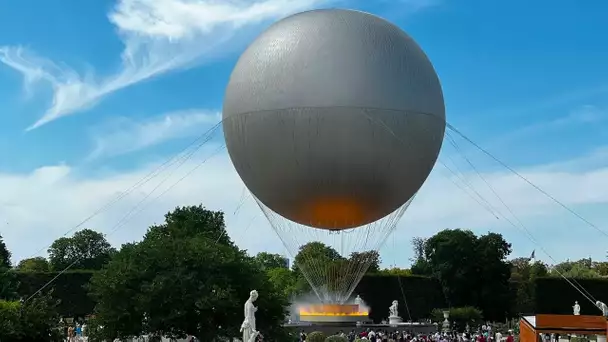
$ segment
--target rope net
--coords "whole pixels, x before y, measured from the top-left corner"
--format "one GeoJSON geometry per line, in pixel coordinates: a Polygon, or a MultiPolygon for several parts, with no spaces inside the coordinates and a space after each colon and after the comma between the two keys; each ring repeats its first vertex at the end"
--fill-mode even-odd
{"type": "Polygon", "coordinates": [[[414,197],[393,212],[380,220],[359,227],[341,230],[331,230],[315,228],[291,221],[274,212],[253,196],[290,255],[294,261],[294,266],[299,269],[310,285],[313,291],[322,303],[328,303],[343,304],[347,302],[355,288],[372,263],[378,258],[378,252],[392,232],[412,201],[414,197]]]}

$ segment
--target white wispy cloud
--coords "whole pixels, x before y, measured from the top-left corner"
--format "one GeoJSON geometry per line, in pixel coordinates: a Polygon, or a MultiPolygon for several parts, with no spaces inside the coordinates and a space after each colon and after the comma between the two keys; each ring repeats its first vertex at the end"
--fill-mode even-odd
{"type": "MultiPolygon", "coordinates": [[[[483,180],[470,170],[461,169],[460,177],[466,179],[466,184],[438,165],[399,225],[394,237],[399,245],[397,250],[390,240],[381,252],[386,263],[396,262],[406,267],[410,255],[409,239],[413,236],[428,236],[443,228],[469,228],[478,233],[485,233],[490,230],[503,233],[514,245],[516,254],[525,255],[537,247],[527,240],[524,234],[480,205],[453,182],[460,183],[470,194],[472,188],[497,210],[509,217],[508,212],[493,195],[485,183],[487,181],[517,216],[555,258],[604,257],[607,238],[574,218],[537,191],[509,172],[482,172],[483,180]]],[[[109,238],[115,245],[140,239],[149,225],[163,220],[163,214],[176,206],[202,203],[209,208],[225,211],[229,232],[239,245],[253,253],[264,250],[285,253],[284,249],[254,202],[250,199],[234,214],[242,199],[243,184],[234,170],[226,153],[218,154],[200,167],[200,162],[208,157],[217,149],[217,145],[209,145],[175,172],[166,171],[106,210],[84,226],[110,234],[109,238]],[[160,186],[147,200],[154,199],[172,184],[193,169],[193,173],[172,190],[143,207],[135,207],[170,173],[172,177],[160,186]],[[118,231],[112,232],[126,213],[134,209],[134,214],[118,231]]],[[[154,167],[146,165],[125,173],[87,176],[67,165],[43,167],[28,174],[0,174],[0,217],[7,222],[0,225],[0,231],[17,259],[28,257],[49,244],[81,220],[149,174],[154,167]]],[[[520,172],[568,205],[584,213],[590,220],[601,223],[606,221],[605,207],[608,203],[608,162],[600,155],[594,155],[601,159],[591,168],[583,170],[555,166],[550,170],[538,165],[520,172]]],[[[580,158],[593,158],[594,154],[580,158]]]]}
{"type": "Polygon", "coordinates": [[[593,105],[585,105],[572,110],[568,115],[554,120],[549,123],[550,125],[559,126],[567,125],[572,124],[591,124],[606,120],[608,117],[608,112],[603,108],[598,107],[593,105]]]}
{"type": "Polygon", "coordinates": [[[123,117],[114,120],[102,127],[96,128],[93,137],[95,146],[88,159],[117,156],[156,146],[170,140],[200,135],[204,132],[205,128],[220,122],[222,113],[202,110],[185,110],[152,117],[139,121],[123,117]]]}
{"type": "Polygon", "coordinates": [[[397,3],[406,8],[407,10],[412,11],[417,11],[432,7],[434,7],[442,4],[444,0],[397,0],[397,3]]]}
{"type": "Polygon", "coordinates": [[[282,17],[309,8],[327,0],[273,0],[251,1],[175,0],[120,0],[108,15],[109,20],[113,23],[125,47],[122,53],[120,65],[116,73],[106,76],[84,73],[44,58],[22,47],[6,46],[0,48],[0,61],[23,75],[26,89],[39,82],[45,82],[51,86],[53,94],[52,103],[40,119],[27,129],[33,129],[62,117],[88,109],[95,105],[106,96],[119,90],[168,72],[190,66],[202,61],[204,56],[221,54],[219,49],[227,42],[243,27],[282,17]]]}
{"type": "Polygon", "coordinates": [[[576,128],[582,128],[608,121],[608,111],[604,108],[592,105],[582,105],[574,108],[561,115],[556,115],[549,119],[541,121],[532,122],[526,125],[511,131],[492,140],[491,143],[493,149],[504,146],[516,141],[539,135],[553,134],[562,132],[576,128]]]}

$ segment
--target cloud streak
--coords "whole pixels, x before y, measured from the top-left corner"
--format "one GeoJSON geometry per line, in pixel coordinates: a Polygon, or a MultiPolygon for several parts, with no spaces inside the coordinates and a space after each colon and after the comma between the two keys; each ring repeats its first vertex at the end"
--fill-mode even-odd
{"type": "Polygon", "coordinates": [[[102,128],[96,130],[93,136],[95,147],[87,159],[90,160],[105,157],[112,157],[131,153],[159,145],[168,141],[202,134],[205,129],[221,121],[221,113],[199,110],[185,110],[148,118],[143,121],[136,121],[123,117],[112,121],[102,128]]]}
{"type": "Polygon", "coordinates": [[[326,1],[318,0],[292,0],[230,1],[220,2],[209,0],[120,0],[108,15],[125,47],[122,53],[120,65],[115,74],[103,77],[90,73],[82,73],[39,56],[21,47],[5,46],[0,48],[0,61],[23,75],[26,89],[31,89],[33,85],[43,82],[51,86],[53,94],[51,104],[41,118],[27,129],[34,129],[57,119],[89,109],[110,94],[135,84],[172,71],[188,67],[200,62],[206,56],[211,54],[216,55],[219,49],[244,27],[283,17],[292,13],[307,9],[326,1]]]}
{"type": "Polygon", "coordinates": [[[555,133],[562,132],[578,128],[585,128],[605,122],[608,118],[608,111],[604,108],[591,105],[584,105],[575,108],[563,115],[542,121],[537,121],[511,131],[492,140],[490,144],[493,149],[510,144],[516,141],[521,141],[522,139],[537,135],[555,133]]]}

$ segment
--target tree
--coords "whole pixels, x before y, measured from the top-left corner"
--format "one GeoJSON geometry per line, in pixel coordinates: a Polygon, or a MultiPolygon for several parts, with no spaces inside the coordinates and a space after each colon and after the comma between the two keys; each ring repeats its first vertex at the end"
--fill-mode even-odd
{"type": "Polygon", "coordinates": [[[547,276],[549,272],[547,265],[539,261],[531,262],[531,260],[527,258],[516,258],[510,261],[511,267],[511,276],[512,280],[530,280],[534,278],[547,276]]]}
{"type": "Polygon", "coordinates": [[[106,239],[104,235],[95,231],[88,229],[84,229],[77,232],[71,237],[63,237],[55,240],[48,250],[51,268],[56,271],[61,271],[68,267],[76,269],[99,270],[108,262],[115,251],[106,239]]]}
{"type": "Polygon", "coordinates": [[[593,269],[597,271],[599,275],[603,277],[608,276],[608,262],[598,262],[594,261],[593,264],[593,269]]]}
{"type": "Polygon", "coordinates": [[[35,257],[21,260],[16,267],[18,271],[23,272],[50,272],[50,265],[48,261],[43,257],[35,257]]]}
{"type": "Polygon", "coordinates": [[[314,241],[300,246],[298,254],[295,256],[292,268],[298,279],[298,283],[303,285],[302,291],[307,291],[311,290],[310,285],[308,281],[304,281],[305,277],[301,270],[307,270],[308,276],[323,277],[327,275],[332,275],[331,277],[327,277],[322,281],[324,286],[329,290],[334,290],[338,288],[342,285],[340,276],[345,274],[340,270],[344,269],[346,259],[339,254],[335,249],[318,241],[314,241]]]}
{"type": "Polygon", "coordinates": [[[268,270],[278,268],[288,268],[288,260],[283,256],[279,254],[275,254],[264,252],[260,252],[255,256],[255,260],[263,269],[268,270]]]}
{"type": "Polygon", "coordinates": [[[410,276],[412,275],[412,271],[408,269],[404,269],[396,267],[392,267],[394,268],[389,268],[380,270],[378,273],[383,274],[398,276],[410,276]]]}
{"type": "Polygon", "coordinates": [[[420,260],[424,261],[425,259],[425,248],[427,239],[422,238],[418,237],[414,237],[412,240],[412,244],[414,251],[414,257],[412,261],[415,262],[420,260]]]}
{"type": "Polygon", "coordinates": [[[33,298],[24,304],[17,301],[10,301],[0,300],[0,341],[28,342],[33,341],[47,342],[56,341],[58,342],[63,340],[58,326],[59,318],[55,310],[56,302],[51,299],[50,295],[41,295],[33,298]]]}
{"type": "Polygon", "coordinates": [[[482,309],[485,317],[492,320],[504,319],[505,317],[509,316],[511,297],[509,281],[511,274],[511,265],[505,260],[512,250],[510,243],[506,242],[501,234],[493,233],[489,233],[478,238],[476,246],[478,270],[477,276],[480,281],[479,287],[480,291],[480,301],[478,307],[482,309]]]}
{"type": "Polygon", "coordinates": [[[144,238],[147,239],[160,239],[167,238],[176,239],[187,238],[191,236],[198,236],[228,246],[237,247],[227,234],[223,212],[206,210],[202,205],[194,206],[178,207],[173,211],[166,214],[164,224],[150,227],[144,238]]]}
{"type": "Polygon", "coordinates": [[[151,227],[142,242],[125,245],[100,272],[94,275],[91,281],[91,293],[97,301],[96,312],[96,323],[105,327],[100,331],[106,339],[133,337],[147,332],[155,336],[182,337],[192,334],[203,340],[227,339],[238,336],[242,318],[242,307],[252,289],[258,290],[260,294],[258,301],[258,329],[271,339],[280,341],[283,331],[281,324],[285,316],[287,302],[283,294],[278,292],[258,264],[242,250],[238,249],[226,233],[222,213],[205,210],[202,206],[178,208],[165,216],[166,220],[164,224],[151,227]]]}
{"type": "Polygon", "coordinates": [[[544,277],[548,275],[548,270],[547,265],[539,261],[531,263],[529,258],[518,258],[511,260],[511,275],[510,279],[516,289],[516,296],[513,305],[512,313],[523,314],[532,313],[535,311],[536,299],[536,292],[535,280],[539,277],[544,277]]]}
{"type": "Polygon", "coordinates": [[[5,268],[0,268],[0,300],[13,300],[17,298],[17,291],[18,283],[14,273],[11,269],[5,268]]]}
{"type": "Polygon", "coordinates": [[[423,275],[427,276],[431,275],[432,271],[428,262],[425,256],[425,248],[427,240],[419,237],[414,237],[412,240],[412,244],[414,252],[414,257],[412,261],[413,263],[411,269],[412,273],[418,275],[423,275]]]}
{"type": "Polygon", "coordinates": [[[328,246],[321,242],[315,241],[300,246],[298,253],[294,259],[293,267],[296,271],[300,265],[304,265],[310,263],[330,263],[344,259],[336,250],[329,246],[328,246]]]}
{"type": "Polygon", "coordinates": [[[502,320],[510,309],[509,300],[509,285],[510,267],[505,258],[511,253],[511,245],[499,234],[491,233],[478,237],[471,231],[458,229],[446,229],[426,240],[416,239],[413,242],[416,260],[412,268],[413,273],[431,276],[439,279],[450,306],[457,307],[473,306],[481,309],[488,320],[502,320]]]}
{"type": "Polygon", "coordinates": [[[581,259],[577,261],[566,261],[553,266],[550,271],[551,276],[556,276],[570,278],[599,278],[601,275],[595,267],[599,266],[590,259],[581,259]]]}
{"type": "Polygon", "coordinates": [[[16,298],[16,291],[17,283],[14,274],[11,269],[11,260],[10,262],[11,254],[5,244],[1,235],[0,236],[0,299],[10,300],[16,298]]]}
{"type": "Polygon", "coordinates": [[[381,260],[378,251],[372,250],[371,251],[359,252],[352,252],[349,258],[355,265],[361,265],[369,263],[369,267],[367,271],[369,273],[375,273],[379,272],[381,260]]]}
{"type": "Polygon", "coordinates": [[[4,242],[3,238],[0,234],[0,269],[5,268],[10,268],[11,266],[11,254],[6,245],[4,242]]]}
{"type": "Polygon", "coordinates": [[[477,268],[476,245],[476,237],[471,231],[458,229],[452,230],[447,229],[440,232],[428,239],[425,243],[425,263],[428,263],[429,275],[438,279],[442,284],[446,297],[452,306],[463,307],[469,305],[475,306],[479,301],[477,291],[473,291],[481,280],[476,276],[477,268]]]}
{"type": "Polygon", "coordinates": [[[291,297],[299,292],[301,286],[302,285],[298,283],[298,279],[295,273],[291,270],[287,268],[281,267],[273,268],[266,270],[269,280],[274,286],[275,290],[283,294],[286,299],[290,299],[291,297]]]}

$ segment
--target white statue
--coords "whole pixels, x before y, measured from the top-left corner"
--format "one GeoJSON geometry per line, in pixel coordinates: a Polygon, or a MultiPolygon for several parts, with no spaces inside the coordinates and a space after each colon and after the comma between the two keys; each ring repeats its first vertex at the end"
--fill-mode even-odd
{"type": "Polygon", "coordinates": [[[395,299],[389,309],[389,324],[393,325],[402,323],[402,319],[403,318],[399,317],[398,310],[398,301],[396,300],[395,299]]]}
{"type": "Polygon", "coordinates": [[[608,306],[604,303],[600,301],[598,301],[597,300],[596,305],[602,312],[603,316],[604,316],[608,317],[608,306]]]}
{"type": "Polygon", "coordinates": [[[254,341],[258,334],[259,334],[256,329],[256,324],[255,313],[258,309],[252,304],[258,299],[258,292],[255,290],[251,290],[249,299],[246,302],[244,306],[244,320],[241,326],[240,330],[243,334],[242,342],[250,342],[254,341]]]}
{"type": "Polygon", "coordinates": [[[395,299],[392,303],[392,304],[389,309],[389,317],[398,317],[398,301],[396,300],[395,299]]]}
{"type": "Polygon", "coordinates": [[[578,302],[579,301],[575,301],[575,303],[573,307],[573,314],[576,315],[580,315],[580,306],[578,302]]]}
{"type": "Polygon", "coordinates": [[[354,301],[355,304],[359,306],[359,308],[363,305],[363,301],[361,297],[358,295],[357,295],[354,301]]]}
{"type": "Polygon", "coordinates": [[[246,341],[249,342],[255,342],[257,337],[259,336],[257,335],[260,335],[259,331],[255,331],[250,335],[249,340],[246,341]]]}

